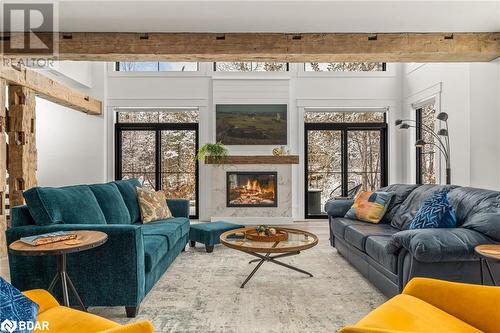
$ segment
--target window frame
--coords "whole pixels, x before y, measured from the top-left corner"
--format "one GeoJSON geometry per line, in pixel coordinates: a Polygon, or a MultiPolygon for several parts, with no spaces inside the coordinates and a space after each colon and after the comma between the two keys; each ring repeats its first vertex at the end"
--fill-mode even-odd
{"type": "MultiPolygon", "coordinates": [[[[422,166],[423,168],[423,158],[422,160],[423,148],[421,147],[415,147],[415,177],[416,184],[422,185],[424,184],[423,179],[422,166]]],[[[425,103],[414,109],[415,113],[415,141],[422,139],[422,116],[423,108],[430,103],[425,103]]],[[[441,174],[440,170],[440,166],[436,160],[435,161],[437,162],[435,166],[435,171],[434,169],[436,181],[435,185],[440,183],[438,180],[441,174]]],[[[434,104],[434,111],[436,108],[434,104]]],[[[439,153],[434,149],[437,154],[439,153]]]]}
{"type": "Polygon", "coordinates": [[[387,114],[385,111],[384,116],[384,122],[348,123],[336,123],[332,122],[312,123],[308,123],[304,122],[304,168],[303,172],[304,176],[304,215],[306,219],[324,219],[328,215],[318,214],[309,214],[308,209],[308,192],[309,188],[308,179],[308,161],[309,157],[308,150],[308,130],[329,130],[341,132],[341,172],[342,176],[341,181],[341,186],[342,196],[347,196],[348,188],[348,177],[349,173],[347,155],[348,157],[348,131],[361,131],[359,130],[371,131],[380,130],[380,154],[381,164],[380,179],[381,187],[387,186],[388,182],[388,147],[387,114]]]}
{"type": "Polygon", "coordinates": [[[394,77],[397,75],[396,70],[396,64],[386,62],[382,62],[385,64],[386,71],[322,71],[318,72],[312,71],[306,71],[305,68],[306,63],[299,63],[298,66],[297,76],[300,77],[310,78],[315,77],[354,77],[358,78],[367,77],[367,78],[374,77],[394,77]]]}
{"type": "MultiPolygon", "coordinates": [[[[212,62],[212,69],[213,73],[221,74],[222,73],[235,73],[239,74],[252,73],[256,73],[261,74],[266,73],[283,74],[290,73],[290,62],[285,62],[286,64],[286,70],[282,71],[223,71],[217,70],[217,61],[212,62]]],[[[242,62],[257,63],[264,63],[267,61],[244,61],[242,62]]],[[[224,62],[226,61],[221,61],[224,62]]]]}
{"type": "MultiPolygon", "coordinates": [[[[122,131],[155,131],[155,147],[155,190],[161,189],[161,132],[167,130],[194,130],[196,134],[195,137],[195,153],[198,152],[199,146],[199,123],[125,123],[115,122],[115,165],[114,176],[115,180],[122,180],[122,131]]],[[[196,160],[195,171],[195,206],[196,214],[188,216],[191,219],[199,219],[199,194],[200,190],[199,181],[199,172],[200,168],[198,159],[196,160]]]]}

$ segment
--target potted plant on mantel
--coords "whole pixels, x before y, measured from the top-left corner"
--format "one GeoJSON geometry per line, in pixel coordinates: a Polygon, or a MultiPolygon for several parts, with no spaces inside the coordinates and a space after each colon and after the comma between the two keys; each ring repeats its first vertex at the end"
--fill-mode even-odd
{"type": "Polygon", "coordinates": [[[196,157],[199,161],[206,162],[206,158],[208,157],[212,163],[219,164],[228,154],[228,149],[220,142],[215,143],[208,143],[201,146],[198,150],[196,157]]]}

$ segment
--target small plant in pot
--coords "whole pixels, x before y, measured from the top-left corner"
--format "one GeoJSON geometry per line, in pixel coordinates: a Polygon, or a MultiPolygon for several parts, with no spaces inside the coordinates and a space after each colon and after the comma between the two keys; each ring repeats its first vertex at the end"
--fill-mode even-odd
{"type": "Polygon", "coordinates": [[[202,145],[198,150],[196,157],[199,161],[205,162],[205,158],[209,156],[212,162],[217,164],[221,162],[228,154],[228,150],[221,142],[213,143],[209,143],[202,145]]]}

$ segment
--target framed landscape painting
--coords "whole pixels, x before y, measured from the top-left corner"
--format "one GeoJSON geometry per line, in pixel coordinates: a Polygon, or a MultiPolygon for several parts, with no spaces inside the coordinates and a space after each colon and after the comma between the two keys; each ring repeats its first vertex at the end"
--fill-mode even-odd
{"type": "Polygon", "coordinates": [[[220,104],[216,106],[216,141],[221,142],[226,145],[287,145],[287,104],[220,104]]]}

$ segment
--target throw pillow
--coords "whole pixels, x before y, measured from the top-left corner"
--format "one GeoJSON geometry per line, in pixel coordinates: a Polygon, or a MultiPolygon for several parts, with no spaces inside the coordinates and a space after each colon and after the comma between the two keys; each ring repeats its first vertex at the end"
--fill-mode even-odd
{"type": "Polygon", "coordinates": [[[393,193],[387,192],[372,192],[362,191],[356,195],[354,202],[350,209],[344,217],[352,219],[356,219],[367,222],[374,223],[378,223],[382,220],[389,205],[393,196],[393,193]]]}
{"type": "Polygon", "coordinates": [[[35,324],[39,308],[38,304],[35,303],[24,295],[17,289],[0,277],[0,323],[6,327],[1,327],[8,331],[23,332],[31,332],[31,330],[20,330],[17,326],[19,322],[31,322],[35,324]]]}
{"type": "Polygon", "coordinates": [[[450,205],[448,199],[447,190],[441,191],[434,194],[429,198],[425,200],[410,223],[409,229],[439,228],[452,228],[456,227],[457,223],[456,215],[454,210],[450,205]]]}
{"type": "Polygon", "coordinates": [[[166,198],[164,192],[158,191],[148,190],[141,187],[137,187],[137,193],[142,220],[142,223],[147,223],[153,221],[167,219],[173,217],[167,205],[166,198]]]}

